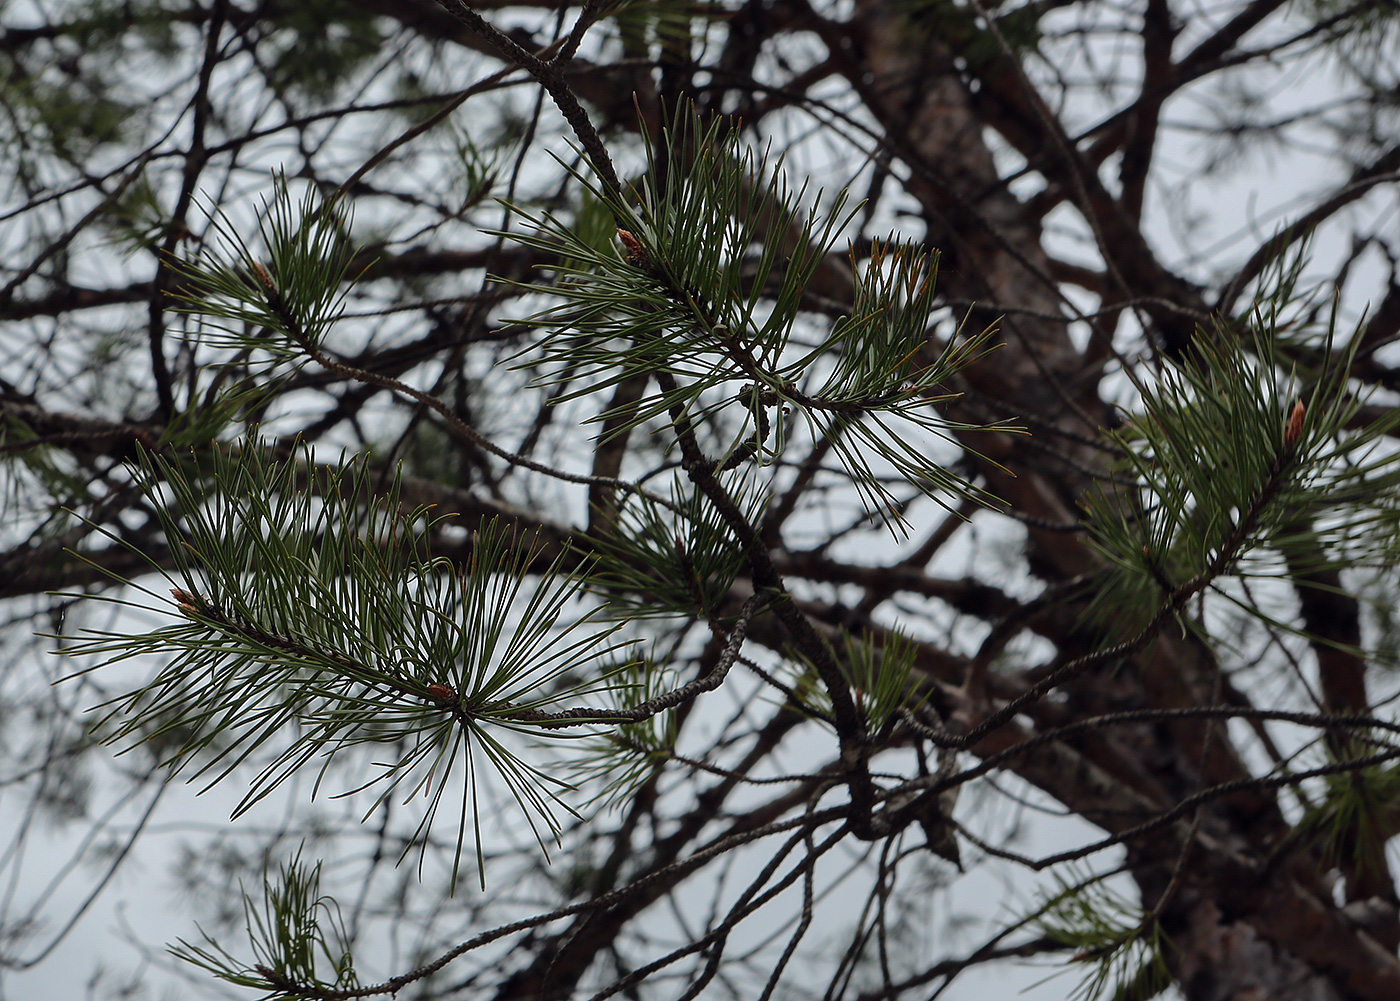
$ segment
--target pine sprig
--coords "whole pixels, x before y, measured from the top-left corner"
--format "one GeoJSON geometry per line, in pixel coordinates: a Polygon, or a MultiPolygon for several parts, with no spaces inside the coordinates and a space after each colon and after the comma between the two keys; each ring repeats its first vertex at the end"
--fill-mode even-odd
{"type": "Polygon", "coordinates": [[[1073,881],[1061,876],[1058,891],[1042,899],[1033,922],[1046,937],[1076,950],[1070,961],[1083,965],[1084,972],[1078,986],[1067,996],[1073,1001],[1097,1001],[1106,997],[1121,1001],[1147,1001],[1168,988],[1173,982],[1163,954],[1169,943],[1155,918],[1105,884],[1101,878],[1092,877],[1073,881]]]}
{"type": "MultiPolygon", "coordinates": [[[[895,629],[888,629],[875,636],[855,636],[843,634],[841,646],[844,654],[841,660],[857,709],[864,721],[868,733],[886,736],[895,721],[917,711],[927,696],[912,682],[911,676],[918,651],[917,643],[895,629]]],[[[831,700],[825,688],[818,683],[816,668],[797,652],[789,651],[795,679],[791,697],[811,712],[814,718],[830,720],[832,711],[831,700]]]]}
{"type": "MultiPolygon", "coordinates": [[[[571,783],[581,788],[596,790],[590,802],[606,808],[630,801],[633,792],[673,756],[679,726],[674,710],[667,710],[643,720],[623,724],[608,732],[587,738],[571,757],[567,767],[571,783]]],[[[648,702],[661,696],[671,681],[670,672],[653,665],[634,663],[621,666],[617,684],[611,692],[619,710],[628,708],[637,701],[648,702]]]]}
{"type": "MultiPolygon", "coordinates": [[[[632,497],[621,507],[608,535],[595,541],[598,558],[590,583],[591,589],[608,598],[608,614],[631,620],[653,616],[685,615],[708,619],[715,614],[746,565],[743,547],[717,511],[701,493],[676,476],[669,491],[674,506],[669,509],[646,498],[632,497]]],[[[737,471],[722,480],[750,524],[757,524],[767,499],[748,472],[737,471]]]]}
{"type": "Polygon", "coordinates": [[[282,867],[277,880],[265,875],[263,899],[260,907],[246,892],[243,897],[245,924],[256,960],[250,968],[231,954],[214,938],[205,933],[203,943],[194,944],[182,939],[170,951],[175,957],[203,969],[233,986],[265,990],[267,998],[305,997],[308,987],[315,991],[337,992],[354,991],[360,986],[353,964],[349,935],[336,901],[320,892],[320,864],[307,867],[298,855],[282,867]]]}
{"type": "MultiPolygon", "coordinates": [[[[1300,829],[1310,832],[1320,842],[1330,861],[1362,868],[1382,857],[1385,844],[1400,830],[1400,770],[1392,765],[1372,764],[1341,773],[1326,776],[1323,799],[1301,820],[1300,829]]],[[[1350,745],[1358,758],[1392,749],[1385,741],[1364,741],[1359,737],[1350,745]]],[[[1381,873],[1371,872],[1368,876],[1379,877],[1381,873]]]]}
{"type": "Polygon", "coordinates": [[[490,521],[479,526],[465,570],[433,556],[429,542],[436,521],[428,510],[401,511],[397,480],[380,493],[365,458],[352,457],[333,470],[315,465],[308,450],[290,459],[275,459],[254,441],[228,454],[215,451],[207,462],[182,465],[145,454],[135,476],[145,491],[162,497],[156,508],[178,568],[171,593],[181,622],[142,634],[99,635],[70,649],[104,663],[146,655],[162,656],[166,664],[149,683],[108,703],[97,727],[109,742],[158,741],[172,770],[212,784],[225,780],[264,747],[273,753],[254,775],[236,813],[245,811],[319,756],[318,788],[342,754],[364,744],[393,749],[358,790],[379,786],[378,802],[395,791],[428,796],[420,839],[449,791],[466,788],[456,856],[460,864],[469,814],[481,870],[475,791],[479,767],[495,769],[520,804],[541,843],[556,833],[564,783],[521,760],[509,746],[508,731],[542,732],[539,722],[561,700],[606,690],[611,682],[591,669],[631,645],[615,638],[617,626],[596,624],[597,605],[579,607],[581,581],[564,574],[564,553],[541,573],[539,541],[512,538],[490,521]],[[555,684],[566,676],[586,679],[572,686],[555,684]]]}
{"type": "Polygon", "coordinates": [[[175,294],[180,311],[214,320],[199,336],[201,343],[237,351],[260,350],[283,362],[303,361],[308,349],[317,347],[344,310],[345,301],[355,281],[349,270],[354,254],[347,204],[338,198],[323,199],[310,187],[299,201],[293,201],[285,176],[277,175],[272,193],[263,203],[256,241],[250,241],[226,215],[213,210],[209,215],[214,238],[203,241],[208,250],[199,257],[173,264],[191,291],[175,294]]]}
{"type": "Polygon", "coordinates": [[[947,493],[985,497],[972,483],[930,460],[928,435],[941,439],[972,428],[943,418],[933,407],[955,396],[946,387],[957,373],[986,353],[991,330],[967,337],[956,333],[940,351],[930,347],[936,257],[912,247],[877,244],[866,267],[858,269],[852,314],[832,326],[813,348],[798,350],[795,338],[816,276],[854,213],[842,195],[822,217],[802,211],[808,189],[791,190],[783,180],[781,159],[771,165],[718,122],[704,129],[693,111],[682,113],[649,150],[648,170],[634,186],[637,206],[618,201],[577,170],[572,174],[592,197],[608,204],[623,222],[616,247],[599,247],[556,216],[516,209],[531,231],[509,237],[557,259],[556,280],[549,290],[559,303],[520,322],[549,331],[529,363],[543,369],[541,384],[566,376],[577,385],[559,401],[593,394],[637,376],[655,376],[657,389],[627,409],[598,414],[613,435],[683,413],[692,429],[728,413],[741,425],[735,445],[718,463],[726,468],[779,455],[787,436],[785,417],[796,412],[816,439],[829,441],[871,513],[890,523],[900,516],[886,479],[891,472],[933,498],[947,493]]]}
{"type": "Polygon", "coordinates": [[[1125,457],[1117,477],[1138,484],[1134,488],[1108,487],[1087,499],[1086,516],[1096,547],[1112,564],[1100,587],[1100,607],[1131,628],[1151,617],[1166,599],[1187,589],[1195,592],[1223,575],[1277,577],[1286,559],[1291,570],[1392,565],[1397,554],[1392,496],[1400,482],[1400,467],[1379,440],[1400,424],[1395,414],[1355,427],[1362,403],[1351,391],[1346,377],[1359,339],[1354,336],[1348,348],[1333,352],[1311,386],[1300,386],[1278,358],[1269,317],[1260,317],[1255,333],[1241,344],[1226,330],[1198,337],[1189,360],[1168,364],[1155,384],[1145,391],[1144,413],[1111,435],[1125,457]]]}

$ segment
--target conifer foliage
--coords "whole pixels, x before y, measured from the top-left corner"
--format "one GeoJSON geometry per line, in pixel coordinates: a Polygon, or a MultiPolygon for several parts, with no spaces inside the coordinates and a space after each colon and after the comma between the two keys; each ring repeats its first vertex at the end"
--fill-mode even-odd
{"type": "Polygon", "coordinates": [[[959,0],[511,3],[86,0],[0,7],[4,250],[0,271],[0,564],[7,653],[0,681],[0,997],[50,988],[66,957],[102,952],[85,983],[94,998],[166,989],[248,998],[919,998],[1036,989],[1074,998],[1400,998],[1400,903],[1389,844],[1400,828],[1400,717],[1395,714],[1400,503],[1396,97],[1400,14],[1394,4],[1244,0],[1206,11],[1172,0],[999,4],[959,0]],[[165,909],[124,873],[169,863],[187,906],[168,942],[105,934],[123,899],[165,909]],[[210,795],[172,807],[181,786],[210,795]],[[1289,168],[1261,185],[1260,162],[1289,168]]]}

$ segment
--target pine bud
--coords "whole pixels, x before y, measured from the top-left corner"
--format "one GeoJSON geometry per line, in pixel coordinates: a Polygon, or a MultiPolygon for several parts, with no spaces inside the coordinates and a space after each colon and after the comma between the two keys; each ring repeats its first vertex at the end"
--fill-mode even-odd
{"type": "Polygon", "coordinates": [[[174,597],[181,612],[187,617],[192,617],[199,611],[200,597],[196,594],[180,589],[171,589],[170,594],[174,597]]]}
{"type": "Polygon", "coordinates": [[[617,232],[619,240],[623,243],[627,251],[626,257],[629,263],[640,268],[645,268],[649,266],[649,259],[643,244],[634,234],[627,230],[618,228],[617,232]]]}
{"type": "Polygon", "coordinates": [[[427,691],[430,697],[439,703],[448,704],[454,704],[458,699],[458,694],[455,689],[448,685],[435,683],[428,686],[427,691]]]}
{"type": "Polygon", "coordinates": [[[276,292],[276,286],[270,274],[262,264],[255,260],[251,262],[251,266],[258,283],[265,292],[272,293],[276,292]]]}
{"type": "Polygon", "coordinates": [[[1303,402],[1300,400],[1295,403],[1287,420],[1283,439],[1286,446],[1291,447],[1295,445],[1300,438],[1302,434],[1306,412],[1306,408],[1303,402]]]}

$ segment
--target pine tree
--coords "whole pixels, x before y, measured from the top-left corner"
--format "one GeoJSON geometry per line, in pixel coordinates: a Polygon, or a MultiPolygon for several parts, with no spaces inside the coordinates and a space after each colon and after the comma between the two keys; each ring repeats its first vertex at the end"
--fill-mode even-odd
{"type": "MultiPolygon", "coordinates": [[[[3,345],[0,398],[7,664],[0,677],[4,900],[0,907],[0,984],[26,989],[94,927],[82,919],[173,821],[163,797],[186,782],[228,804],[209,834],[188,834],[177,877],[197,906],[157,967],[201,992],[278,998],[977,997],[976,976],[1031,962],[1056,997],[1400,997],[1400,903],[1387,844],[1400,830],[1400,721],[1393,709],[1400,490],[1392,342],[1398,333],[1396,5],[1248,1],[1209,14],[1178,4],[920,2],[518,5],[330,0],[275,6],[90,1],[5,8],[3,345]],[[88,884],[67,906],[68,847],[88,884]],[[1269,209],[1228,217],[1256,189],[1269,209]],[[985,876],[1012,889],[988,902],[985,876]]],[[[93,996],[129,995],[142,982],[103,967],[90,976],[93,996]]]]}

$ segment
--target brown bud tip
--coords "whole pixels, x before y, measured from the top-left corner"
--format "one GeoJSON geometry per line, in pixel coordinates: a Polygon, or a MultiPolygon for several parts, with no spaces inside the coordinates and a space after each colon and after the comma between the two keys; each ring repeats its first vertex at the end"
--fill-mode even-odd
{"type": "Polygon", "coordinates": [[[639,267],[646,265],[648,259],[645,249],[640,240],[630,231],[623,229],[618,229],[618,238],[626,248],[628,261],[639,267]]]}
{"type": "Polygon", "coordinates": [[[1287,421],[1284,433],[1284,445],[1293,446],[1300,438],[1302,434],[1306,412],[1306,407],[1300,399],[1294,404],[1287,421]]]}
{"type": "Polygon", "coordinates": [[[261,263],[252,260],[251,265],[255,275],[260,285],[268,292],[274,292],[276,288],[271,276],[261,263]]]}
{"type": "Polygon", "coordinates": [[[190,616],[199,611],[199,606],[202,599],[196,594],[179,589],[171,589],[170,593],[176,601],[178,606],[183,614],[190,616]]]}
{"type": "Polygon", "coordinates": [[[429,696],[438,702],[448,704],[455,703],[459,696],[453,687],[442,684],[430,684],[427,689],[429,696]]]}

